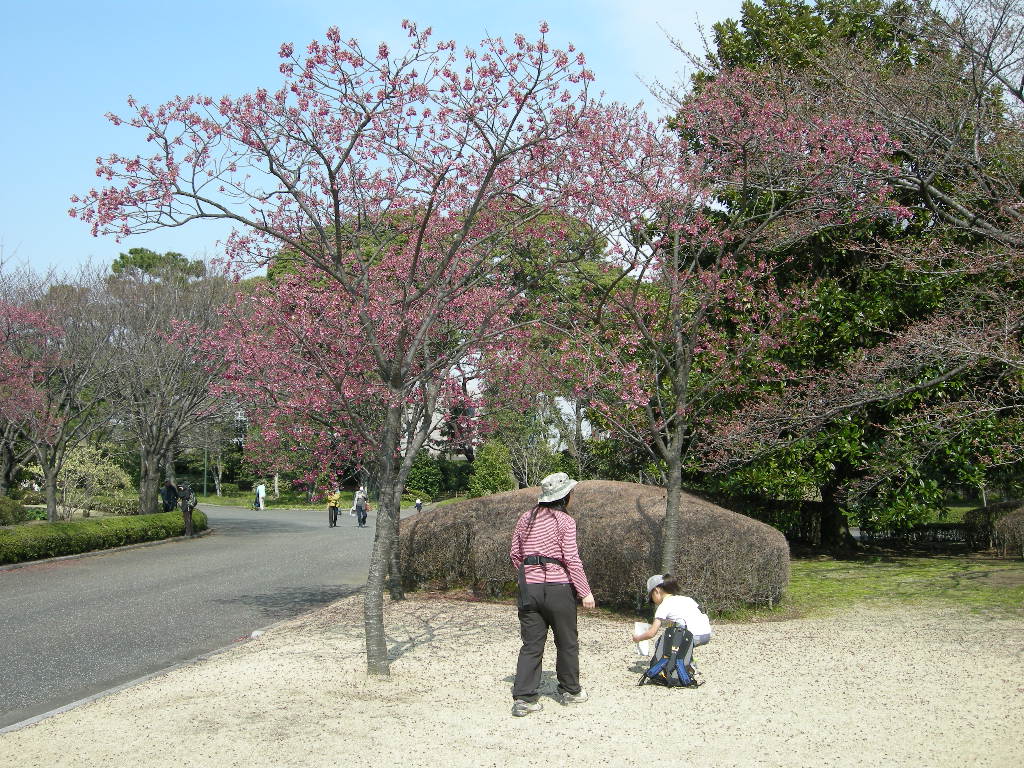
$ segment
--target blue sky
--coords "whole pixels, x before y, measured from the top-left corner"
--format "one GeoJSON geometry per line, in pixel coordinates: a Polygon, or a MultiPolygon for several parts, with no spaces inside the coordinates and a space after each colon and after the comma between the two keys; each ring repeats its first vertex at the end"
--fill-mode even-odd
{"type": "Polygon", "coordinates": [[[0,241],[3,260],[39,268],[68,269],[89,259],[106,264],[131,247],[179,251],[193,258],[218,255],[217,241],[227,234],[223,225],[200,223],[123,239],[90,237],[87,226],[68,217],[69,197],[95,185],[95,157],[113,152],[128,154],[144,150],[141,137],[128,127],[115,128],[103,117],[106,112],[123,113],[129,94],[142,103],[159,103],[179,94],[235,95],[280,83],[277,52],[282,41],[303,45],[322,36],[331,24],[366,43],[402,43],[401,19],[408,18],[465,48],[489,34],[508,38],[518,31],[531,36],[542,19],[552,25],[549,39],[562,46],[571,41],[586,55],[600,87],[612,100],[653,102],[637,76],[671,82],[687,70],[685,59],[672,49],[659,25],[692,50],[702,50],[698,26],[738,15],[741,0],[593,0],[489,2],[360,0],[174,0],[164,3],[117,0],[6,0],[0,13],[0,50],[4,59],[0,87],[4,116],[0,123],[0,241]]]}

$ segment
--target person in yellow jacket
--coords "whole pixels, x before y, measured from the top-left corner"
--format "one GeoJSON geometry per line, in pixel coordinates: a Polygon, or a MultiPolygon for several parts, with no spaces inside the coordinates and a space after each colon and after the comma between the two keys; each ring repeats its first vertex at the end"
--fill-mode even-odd
{"type": "Polygon", "coordinates": [[[341,494],[340,489],[336,488],[333,492],[329,493],[327,497],[328,511],[329,527],[336,527],[339,510],[341,494]]]}

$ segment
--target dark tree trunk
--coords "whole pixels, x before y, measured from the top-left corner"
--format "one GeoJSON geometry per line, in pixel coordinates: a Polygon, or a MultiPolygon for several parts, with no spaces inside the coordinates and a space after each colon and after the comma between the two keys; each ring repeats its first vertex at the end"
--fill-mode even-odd
{"type": "Polygon", "coordinates": [[[851,554],[856,550],[857,544],[850,533],[847,519],[839,503],[835,486],[828,485],[819,489],[822,497],[820,530],[821,534],[821,547],[836,555],[843,556],[851,554]]]}
{"type": "Polygon", "coordinates": [[[163,509],[159,504],[159,495],[160,481],[159,466],[160,462],[158,454],[143,447],[140,451],[139,509],[139,514],[153,514],[163,509]]]}
{"type": "Polygon", "coordinates": [[[0,443],[0,496],[8,496],[14,482],[14,477],[18,468],[18,463],[12,446],[6,440],[0,443]]]}
{"type": "Polygon", "coordinates": [[[58,521],[57,508],[58,495],[57,480],[57,476],[58,472],[56,467],[46,466],[43,469],[44,488],[47,507],[47,520],[52,523],[58,521]]]}

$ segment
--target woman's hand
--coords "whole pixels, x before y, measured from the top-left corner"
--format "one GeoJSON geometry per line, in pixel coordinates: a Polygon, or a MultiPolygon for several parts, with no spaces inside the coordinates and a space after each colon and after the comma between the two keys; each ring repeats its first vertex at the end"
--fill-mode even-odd
{"type": "Polygon", "coordinates": [[[596,603],[592,593],[585,596],[582,600],[582,606],[587,609],[592,609],[596,607],[596,603]]]}

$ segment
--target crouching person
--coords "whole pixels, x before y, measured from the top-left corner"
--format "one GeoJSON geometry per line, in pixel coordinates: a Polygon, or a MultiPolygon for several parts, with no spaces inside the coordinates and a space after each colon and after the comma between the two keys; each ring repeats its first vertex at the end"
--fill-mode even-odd
{"type": "MultiPolygon", "coordinates": [[[[677,626],[684,627],[693,635],[693,646],[697,647],[708,643],[713,636],[709,618],[692,598],[679,594],[680,588],[676,578],[671,574],[651,576],[647,582],[648,600],[657,606],[654,619],[649,629],[642,633],[632,635],[633,643],[651,639],[659,634],[663,623],[671,622],[677,626]]],[[[655,648],[655,658],[661,657],[663,649],[664,634],[659,639],[655,648]]]]}

